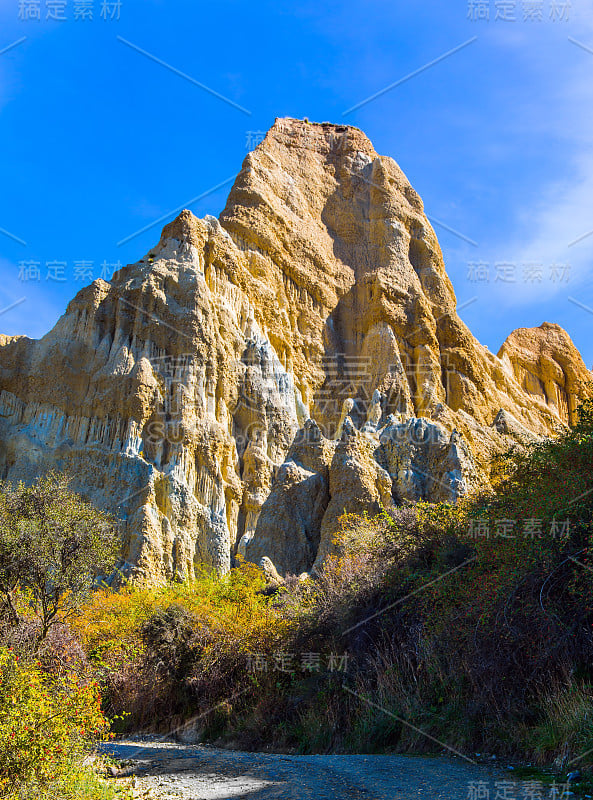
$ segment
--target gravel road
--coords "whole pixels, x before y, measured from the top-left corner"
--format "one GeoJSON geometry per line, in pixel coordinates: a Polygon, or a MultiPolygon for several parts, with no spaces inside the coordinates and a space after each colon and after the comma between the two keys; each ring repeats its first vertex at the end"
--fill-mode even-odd
{"type": "Polygon", "coordinates": [[[383,755],[321,755],[311,756],[279,755],[222,750],[196,745],[189,746],[169,741],[141,740],[120,740],[105,745],[105,751],[125,764],[120,774],[137,776],[136,783],[141,790],[151,789],[151,795],[162,800],[351,800],[467,800],[471,787],[481,781],[493,791],[497,781],[507,780],[509,775],[457,759],[383,755]]]}

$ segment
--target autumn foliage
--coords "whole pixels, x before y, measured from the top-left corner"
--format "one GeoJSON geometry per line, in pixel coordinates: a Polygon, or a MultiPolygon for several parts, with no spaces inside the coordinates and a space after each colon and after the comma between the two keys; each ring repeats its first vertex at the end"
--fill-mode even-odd
{"type": "MultiPolygon", "coordinates": [[[[72,769],[60,760],[64,753],[81,753],[106,732],[104,712],[114,731],[188,732],[199,740],[247,748],[311,752],[457,751],[471,756],[477,751],[546,762],[575,760],[587,768],[593,751],[593,526],[593,403],[583,405],[577,425],[560,436],[505,455],[494,467],[493,488],[453,504],[414,504],[371,518],[344,514],[333,552],[319,574],[307,580],[288,575],[283,585],[270,587],[259,567],[238,560],[228,576],[204,569],[194,581],[158,587],[97,587],[75,606],[67,602],[38,657],[20,666],[8,649],[0,650],[0,710],[6,721],[0,734],[0,775],[6,792],[12,792],[23,774],[42,788],[72,769]]],[[[8,603],[4,637],[17,641],[8,603]]],[[[14,605],[18,615],[28,608],[24,586],[14,605]]],[[[27,641],[21,618],[20,641],[27,641]]]]}
{"type": "Polygon", "coordinates": [[[593,500],[593,406],[583,406],[578,424],[561,436],[509,454],[497,464],[493,490],[469,497],[456,505],[419,503],[373,519],[344,515],[334,554],[314,581],[287,576],[286,584],[270,593],[259,569],[243,563],[222,579],[206,571],[196,581],[152,590],[96,591],[76,626],[89,658],[96,668],[110,712],[124,717],[123,727],[171,730],[190,720],[194,735],[205,740],[231,742],[243,747],[329,751],[435,750],[435,739],[460,752],[486,751],[547,761],[584,752],[593,742],[593,727],[586,721],[593,716],[593,562],[590,555],[593,500]]]}

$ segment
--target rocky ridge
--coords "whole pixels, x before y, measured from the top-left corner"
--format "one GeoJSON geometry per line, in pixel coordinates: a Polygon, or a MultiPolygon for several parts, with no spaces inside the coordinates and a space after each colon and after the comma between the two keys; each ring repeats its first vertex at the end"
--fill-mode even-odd
{"type": "Polygon", "coordinates": [[[550,434],[574,419],[578,402],[590,392],[591,375],[565,331],[553,324],[512,332],[496,357],[479,343],[460,319],[439,245],[419,197],[393,159],[377,155],[366,136],[356,128],[279,118],[258,147],[246,157],[220,218],[197,219],[187,210],[164,228],[159,244],[141,260],[118,271],[109,282],[98,280],[78,293],[52,331],[37,342],[24,337],[0,337],[0,476],[28,480],[51,467],[72,472],[75,488],[122,519],[123,570],[135,579],[151,582],[192,576],[199,562],[227,571],[236,552],[256,561],[267,556],[281,574],[308,571],[328,553],[343,510],[372,513],[406,500],[451,500],[488,479],[490,458],[512,442],[550,434]]]}

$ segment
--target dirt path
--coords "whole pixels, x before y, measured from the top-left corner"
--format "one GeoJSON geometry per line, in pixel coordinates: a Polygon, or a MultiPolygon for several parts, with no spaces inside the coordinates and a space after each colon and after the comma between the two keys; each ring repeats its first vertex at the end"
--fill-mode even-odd
{"type": "Polygon", "coordinates": [[[278,755],[220,750],[198,745],[188,746],[166,741],[130,740],[111,743],[104,748],[117,759],[129,763],[123,772],[137,776],[137,783],[141,789],[151,789],[159,800],[347,800],[464,800],[471,796],[471,787],[481,782],[490,789],[491,797],[495,797],[497,782],[509,780],[509,774],[468,763],[460,759],[370,755],[338,755],[306,756],[278,755]]]}

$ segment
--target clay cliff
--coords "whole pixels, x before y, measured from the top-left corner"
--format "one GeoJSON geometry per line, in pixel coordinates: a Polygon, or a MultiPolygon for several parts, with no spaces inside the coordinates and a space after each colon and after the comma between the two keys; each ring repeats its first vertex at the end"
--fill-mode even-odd
{"type": "Polygon", "coordinates": [[[258,147],[246,157],[220,218],[197,219],[186,210],[164,229],[159,243],[143,258],[117,272],[110,283],[98,280],[78,293],[52,331],[37,342],[24,337],[0,337],[0,476],[27,480],[52,467],[72,473],[76,489],[122,519],[123,571],[136,580],[154,581],[191,576],[201,561],[227,571],[237,552],[256,562],[267,556],[280,573],[310,571],[329,551],[343,511],[376,512],[407,500],[452,500],[488,479],[490,458],[513,442],[548,435],[574,419],[578,402],[590,392],[591,375],[567,334],[556,324],[512,332],[496,356],[479,343],[460,319],[439,246],[420,199],[393,159],[377,155],[367,137],[357,128],[279,118],[258,147]]]}

